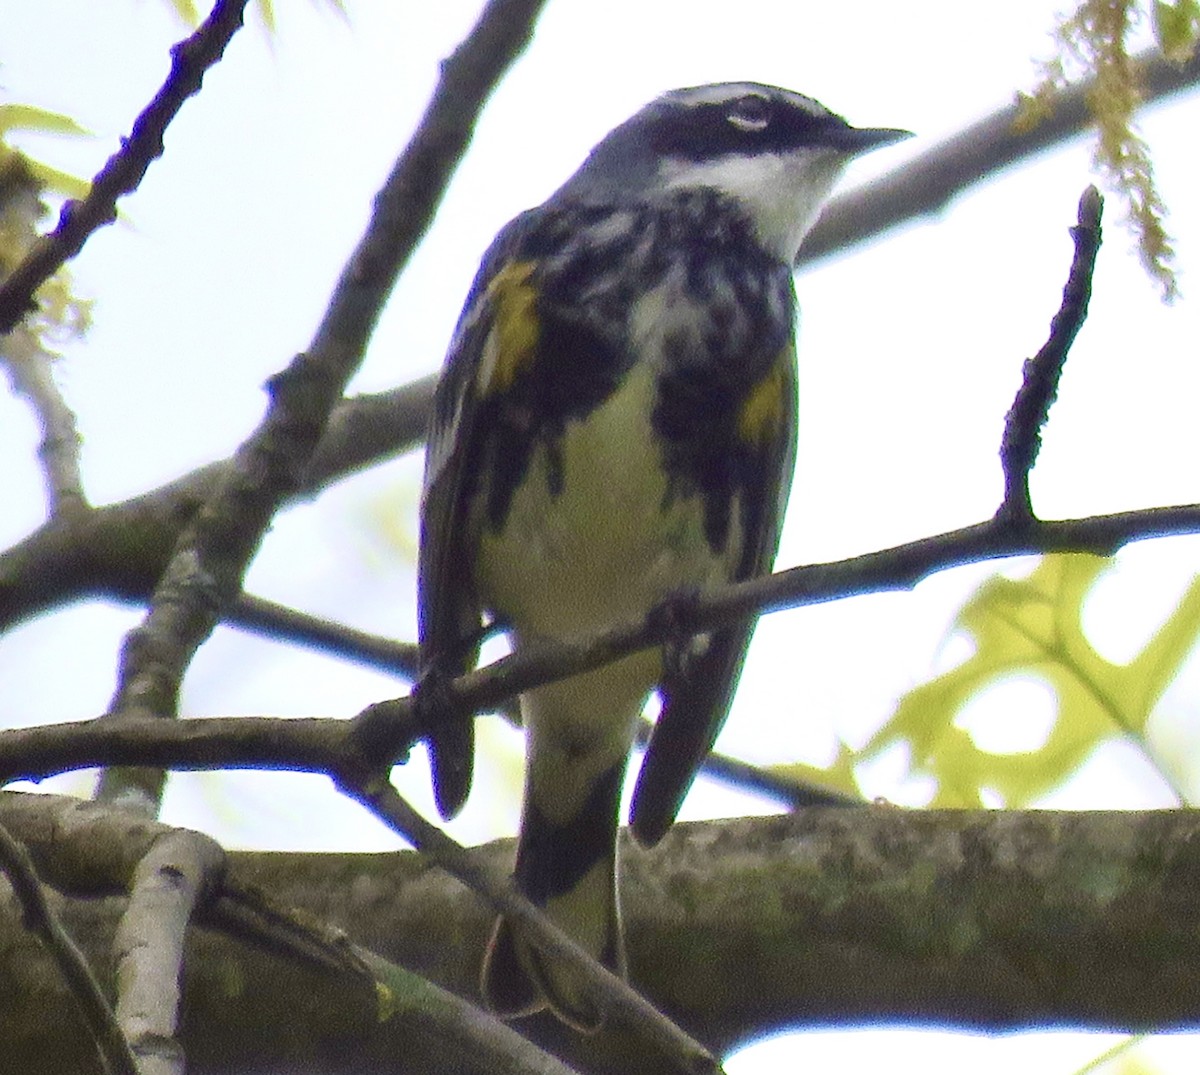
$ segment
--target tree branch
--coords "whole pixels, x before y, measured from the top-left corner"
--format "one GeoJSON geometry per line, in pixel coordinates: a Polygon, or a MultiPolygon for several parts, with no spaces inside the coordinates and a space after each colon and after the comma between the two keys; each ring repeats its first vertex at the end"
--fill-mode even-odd
{"type": "MultiPolygon", "coordinates": [[[[835,788],[824,786],[815,781],[799,780],[779,775],[767,768],[713,751],[709,753],[701,763],[701,770],[708,777],[740,790],[749,791],[768,797],[790,810],[821,806],[860,806],[866,801],[860,796],[853,796],[835,788]]],[[[644,747],[648,744],[653,731],[653,723],[644,719],[639,722],[636,741],[644,747]]]]}
{"type": "Polygon", "coordinates": [[[139,1075],[184,1075],[184,1054],[176,1038],[186,931],[198,905],[216,888],[225,868],[224,852],[214,840],[197,832],[173,830],[158,837],[134,871],[129,899],[114,936],[113,951],[119,988],[116,1015],[119,1026],[139,1059],[139,1075]]]}
{"type": "Polygon", "coordinates": [[[91,1033],[98,1051],[111,1075],[139,1075],[137,1063],[114,1015],[85,957],[48,905],[33,862],[23,844],[12,836],[0,821],[0,864],[22,909],[25,928],[36,934],[52,957],[91,1033]]]}
{"type": "Polygon", "coordinates": [[[232,37],[242,25],[246,0],[217,0],[211,13],[191,37],[172,48],[172,68],[158,93],[136,120],[130,135],[95,177],[87,197],[82,202],[66,201],[55,229],[40,240],[0,286],[0,336],[9,333],[35,304],[35,291],[81,249],[92,233],[116,219],[116,202],[122,196],[135,191],[153,160],[163,155],[163,135],[185,101],[200,89],[206,71],[220,60],[232,37]]]}
{"type": "MultiPolygon", "coordinates": [[[[1052,552],[1082,552],[1110,556],[1127,542],[1200,531],[1200,505],[1182,505],[1062,521],[1039,520],[1013,528],[1000,518],[846,560],[797,567],[715,590],[687,603],[671,602],[670,616],[656,610],[644,619],[621,625],[579,643],[532,645],[459,678],[445,688],[448,703],[464,711],[486,711],[535,686],[584,672],[680,634],[703,633],[748,615],[827,602],[861,594],[912,589],[921,579],[942,570],[987,560],[1052,552]]],[[[0,784],[85,768],[122,764],[188,769],[259,768],[333,773],[341,767],[381,765],[386,758],[400,759],[421,734],[408,697],[370,706],[353,721],[328,718],[226,717],[165,722],[133,719],[81,721],[0,731],[0,784]]]]}
{"type": "Polygon", "coordinates": [[[386,779],[345,772],[335,776],[340,790],[362,804],[409,840],[417,850],[490,903],[492,907],[520,924],[523,933],[531,937],[546,956],[572,964],[598,999],[600,1009],[629,1028],[633,1034],[662,1055],[662,1060],[644,1062],[655,1070],[666,1070],[703,1075],[720,1071],[714,1057],[614,973],[587,953],[540,909],[519,892],[511,878],[489,869],[473,854],[411,808],[386,779]]]}
{"type": "MultiPolygon", "coordinates": [[[[1062,1026],[1132,1032],[1200,1027],[1200,937],[1195,928],[1195,892],[1200,880],[1200,816],[1194,811],[910,811],[886,805],[729,821],[679,824],[651,852],[623,840],[623,899],[634,985],[720,1054],[762,1033],[797,1026],[855,1026],[883,1021],[991,1032],[1062,1026]]],[[[429,1032],[382,1018],[373,989],[361,979],[203,932],[193,931],[183,1043],[194,1075],[254,1068],[320,1073],[486,1070],[479,1060],[461,1066],[429,1049],[429,1032]]],[[[274,899],[306,910],[388,958],[471,999],[476,996],[479,957],[492,922],[493,910],[415,853],[387,854],[230,854],[231,884],[268,891],[274,899]]],[[[0,977],[13,987],[0,991],[0,1054],[7,1056],[9,1027],[36,1028],[31,1072],[90,1071],[77,1062],[80,1033],[65,985],[46,986],[45,963],[14,923],[0,938],[0,977]]],[[[0,793],[0,820],[35,853],[47,882],[88,877],[99,862],[72,864],[69,850],[91,834],[108,839],[94,826],[67,843],[46,819],[63,809],[54,797],[0,793]],[[41,865],[42,854],[58,860],[53,870],[41,865]]],[[[516,1027],[587,1073],[645,1071],[645,1044],[616,1021],[592,1039],[555,1030],[553,1020],[529,1019],[516,1027]]],[[[102,970],[121,904],[90,899],[70,900],[62,914],[74,934],[102,970]]],[[[511,840],[473,850],[482,868],[499,875],[511,863],[511,840]]],[[[128,828],[129,843],[148,842],[128,828]]]]}
{"type": "MultiPolygon", "coordinates": [[[[424,1028],[440,1029],[446,1040],[439,1050],[439,1069],[481,1066],[490,1075],[573,1075],[570,1069],[476,1005],[354,942],[342,928],[295,907],[281,907],[257,887],[250,887],[227,878],[219,895],[204,912],[204,922],[231,938],[245,941],[263,950],[340,975],[370,976],[379,993],[380,1022],[412,1024],[409,1035],[424,1028]],[[448,1055],[457,1050],[471,1057],[466,1063],[451,1065],[448,1055]]],[[[423,1072],[420,1061],[414,1058],[412,1065],[423,1072]]]]}
{"type": "Polygon", "coordinates": [[[88,508],[81,475],[79,452],[81,441],[74,412],[67,404],[54,378],[53,365],[54,356],[44,350],[34,333],[28,333],[25,341],[19,341],[19,333],[14,332],[2,341],[8,353],[0,355],[0,362],[6,362],[14,391],[28,398],[42,432],[38,455],[42,465],[48,512],[53,517],[88,508]],[[23,354],[13,354],[14,343],[23,354]]]}
{"type": "MultiPolygon", "coordinates": [[[[402,1057],[407,1071],[427,1071],[437,1066],[474,1075],[570,1075],[569,1069],[475,1006],[348,939],[343,929],[298,921],[313,913],[293,910],[285,924],[283,911],[252,895],[256,887],[224,880],[225,854],[203,835],[132,817],[126,812],[62,797],[0,793],[0,819],[27,841],[47,881],[95,906],[99,897],[134,888],[122,915],[98,945],[104,956],[129,944],[141,949],[116,962],[99,956],[94,935],[90,948],[120,987],[126,1008],[164,1009],[132,1022],[143,1043],[165,1052],[168,1065],[176,1056],[170,1042],[155,1042],[155,1032],[170,1034],[175,987],[152,967],[130,968],[130,960],[172,971],[163,951],[178,949],[189,912],[182,910],[173,870],[181,867],[192,883],[207,875],[215,898],[196,904],[197,919],[250,944],[225,949],[225,961],[216,969],[216,989],[237,1012],[245,1012],[265,997],[283,997],[279,1014],[287,1021],[314,999],[304,990],[315,985],[316,1008],[292,1028],[304,1039],[306,1026],[320,1027],[321,1033],[290,1057],[289,1069],[312,1068],[331,1041],[345,1045],[346,1019],[364,1023],[361,1037],[386,1056],[402,1057]],[[151,883],[173,907],[166,916],[140,905],[138,889],[157,875],[166,884],[151,883]],[[267,979],[248,988],[242,975],[248,962],[273,964],[267,979]],[[154,977],[167,992],[168,1007],[151,991],[154,977]],[[302,1000],[288,994],[289,985],[299,980],[302,1000]],[[166,924],[173,936],[164,939],[155,923],[166,924]]],[[[54,1019],[45,1004],[52,1002],[44,983],[34,986],[26,977],[43,973],[30,958],[23,933],[8,935],[0,918],[0,980],[15,988],[0,990],[0,1055],[23,1071],[91,1071],[70,1033],[71,1020],[54,1019]],[[54,1028],[49,1046],[24,1033],[18,1047],[5,1039],[13,1011],[31,1003],[37,1013],[30,1026],[54,1028]]],[[[192,1071],[230,1062],[225,1045],[190,1032],[191,1016],[181,1033],[192,1071]]],[[[189,997],[206,994],[206,972],[196,954],[197,935],[191,931],[189,997]]],[[[116,1068],[125,1075],[142,1075],[171,1068],[146,1064],[153,1050],[138,1051],[143,1067],[116,1068]]],[[[258,1042],[261,1028],[248,1022],[249,1039],[258,1042]]],[[[235,1068],[266,1070],[248,1061],[235,1068]]],[[[378,1068],[364,1061],[358,1070],[378,1068]]]]}
{"type": "Polygon", "coordinates": [[[1075,252],[1059,311],[1052,320],[1049,339],[1032,359],[1026,361],[1021,385],[1006,418],[1000,451],[1006,491],[998,513],[1014,521],[1029,520],[1033,515],[1028,480],[1041,446],[1041,431],[1056,396],[1061,374],[1070,348],[1086,317],[1091,294],[1094,267],[1101,240],[1101,220],[1103,200],[1094,186],[1089,186],[1080,199],[1077,225],[1071,229],[1075,252]]]}
{"type": "Polygon", "coordinates": [[[417,673],[417,646],[352,628],[342,624],[322,619],[252,595],[243,594],[230,614],[225,617],[225,623],[277,640],[289,641],[338,656],[361,665],[377,668],[412,679],[417,673]]]}
{"type": "MultiPolygon", "coordinates": [[[[27,618],[80,598],[101,595],[131,602],[144,602],[163,571],[181,532],[217,488],[233,463],[232,459],[211,463],[144,495],[62,519],[55,518],[0,555],[0,632],[27,618]]],[[[417,447],[424,436],[436,378],[428,377],[399,389],[345,399],[337,405],[307,470],[302,474],[291,500],[309,499],[334,482],[387,457],[417,447]]]]}

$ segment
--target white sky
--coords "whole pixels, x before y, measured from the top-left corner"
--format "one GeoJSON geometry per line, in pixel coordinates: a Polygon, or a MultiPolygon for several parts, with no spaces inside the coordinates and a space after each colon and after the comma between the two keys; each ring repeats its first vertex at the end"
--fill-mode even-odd
{"type": "MultiPolygon", "coordinates": [[[[75,264],[79,292],[98,297],[92,336],[61,365],[62,384],[81,421],[87,489],[97,503],[139,493],[235,447],[261,416],[261,383],[306,344],[345,256],[359,236],[374,192],[428,97],[438,63],[472,23],[478,3],[406,4],[349,0],[350,25],[313,3],[277,3],[281,31],[273,43],[255,26],[242,34],[168,133],[166,154],[123,208],[125,222],[94,237],[75,264]]],[[[552,191],[604,132],[664,88],[727,79],[756,79],[811,93],[857,124],[910,127],[919,138],[856,164],[847,184],[916,153],[1032,85],[1031,58],[1045,53],[1054,2],[1013,0],[1002,8],[957,2],[810,4],[765,0],[615,0],[583,6],[559,0],[549,6],[529,53],[494,97],[434,230],[391,300],[355,388],[374,391],[436,369],[479,254],[504,220],[552,191]]],[[[780,564],[843,557],[988,517],[1002,492],[995,446],[1024,358],[1042,344],[1069,263],[1076,199],[1092,175],[1082,142],[1020,169],[868,251],[801,276],[801,459],[780,564]]],[[[1166,309],[1137,267],[1111,201],[1090,316],[1069,363],[1033,483],[1036,507],[1048,518],[1196,500],[1197,314],[1194,298],[1166,309]]],[[[887,595],[770,616],[762,626],[721,747],[760,760],[831,758],[838,736],[859,743],[887,716],[895,697],[940,669],[949,617],[988,569],[974,567],[929,580],[914,594],[887,595]],[[781,696],[799,715],[781,726],[781,696]]],[[[166,74],[166,47],[183,33],[160,0],[3,0],[0,21],[0,98],[69,112],[96,132],[94,141],[36,141],[37,153],[81,174],[94,173],[166,74]]],[[[356,480],[280,518],[249,578],[252,591],[377,632],[413,636],[412,572],[394,549],[413,534],[420,460],[413,457],[356,480]]],[[[313,776],[207,774],[173,778],[164,819],[205,828],[235,847],[394,848],[396,840],[313,776]]],[[[186,713],[348,714],[401,688],[387,678],[222,630],[199,655],[185,689],[186,713]]],[[[138,613],[96,604],[36,620],[0,640],[0,676],[12,725],[95,715],[109,701],[117,644],[138,613]],[[44,675],[67,644],[77,656],[71,677],[44,675]]],[[[1096,593],[1088,625],[1104,653],[1121,660],[1137,651],[1189,580],[1200,542],[1184,539],[1131,549],[1096,593]]],[[[918,1055],[926,1071],[1072,1070],[1109,1041],[1058,1035],[995,1044],[974,1038],[888,1038],[889,1060],[918,1055]]],[[[1143,120],[1179,242],[1185,297],[1200,257],[1195,99],[1153,109],[1143,120]]],[[[5,459],[0,545],[10,544],[42,521],[35,428],[23,404],[0,395],[0,458],[5,459]]],[[[1057,803],[1081,806],[1141,806],[1171,801],[1133,750],[1111,749],[1057,803]]],[[[455,835],[481,840],[515,825],[516,736],[495,727],[484,733],[503,759],[482,771],[455,835]]],[[[743,1075],[816,1059],[830,1040],[843,1069],[879,1062],[877,1036],[806,1035],[730,1067],[743,1075]]],[[[1200,677],[1190,668],[1160,706],[1161,741],[1179,754],[1195,745],[1200,677]]],[[[689,817],[752,809],[724,792],[689,804],[689,817]]],[[[1194,1042],[1163,1045],[1162,1071],[1195,1066],[1194,1042]]],[[[415,764],[397,779],[416,802],[428,803],[427,775],[415,764]]],[[[905,801],[894,772],[877,771],[870,791],[905,801]]],[[[78,776],[53,787],[88,788],[78,776]]]]}

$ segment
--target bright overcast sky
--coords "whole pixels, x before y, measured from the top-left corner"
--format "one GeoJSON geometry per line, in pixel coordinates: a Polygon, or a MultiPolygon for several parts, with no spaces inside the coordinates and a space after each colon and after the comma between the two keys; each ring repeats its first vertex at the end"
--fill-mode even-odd
{"type": "MultiPolygon", "coordinates": [[[[61,382],[81,421],[87,489],[97,503],[139,493],[234,448],[262,414],[261,383],[307,343],[344,258],[360,234],[373,194],[429,95],[438,63],[470,25],[479,4],[348,1],[349,24],[314,2],[276,2],[280,29],[274,42],[252,25],[168,132],[166,155],[123,207],[125,222],[94,237],[74,266],[80,293],[97,297],[92,336],[61,365],[61,382]]],[[[861,161],[846,183],[897,164],[1031,86],[1057,3],[1046,1],[813,4],[766,0],[613,0],[589,4],[551,2],[528,54],[493,98],[435,229],[396,290],[354,388],[377,391],[436,369],[479,255],[501,223],[553,190],[605,131],[665,88],[748,78],[808,92],[859,125],[910,127],[919,138],[861,161]]],[[[801,456],[780,565],[846,556],[980,520],[993,513],[1002,490],[995,446],[1024,359],[1041,345],[1065,279],[1076,200],[1093,176],[1081,141],[964,197],[878,246],[801,276],[801,456]]],[[[1036,507],[1049,518],[1195,500],[1199,330],[1190,267],[1200,264],[1196,99],[1157,108],[1143,118],[1180,247],[1185,300],[1167,309],[1138,268],[1111,201],[1090,318],[1070,359],[1033,484],[1036,507]]],[[[931,579],[917,591],[780,614],[764,620],[722,747],[754,758],[828,760],[839,736],[857,743],[887,716],[893,698],[940,668],[949,618],[986,568],[931,579]]],[[[166,47],[183,33],[161,0],[5,0],[0,18],[0,98],[65,111],[96,132],[92,140],[27,143],[40,155],[81,174],[94,173],[166,74],[166,47]]],[[[415,456],[353,481],[280,519],[248,583],[255,592],[380,633],[413,637],[412,567],[395,550],[412,541],[420,463],[415,456]]],[[[235,846],[390,848],[396,841],[316,778],[279,775],[174,778],[164,818],[205,828],[235,846]]],[[[394,681],[223,631],[201,653],[186,684],[186,713],[346,714],[400,689],[394,681]]],[[[0,679],[15,723],[93,716],[109,701],[117,643],[137,613],[95,605],[31,623],[0,640],[0,679]],[[68,644],[77,655],[74,675],[47,682],[44,662],[68,644]]],[[[1167,549],[1132,549],[1098,593],[1089,626],[1106,654],[1134,654],[1193,572],[1198,542],[1178,539],[1167,549]]],[[[0,396],[0,457],[5,460],[0,542],[7,545],[40,523],[43,509],[34,427],[22,403],[0,396]]],[[[1106,1046],[1074,1035],[1060,1047],[1023,1038],[999,1048],[952,1044],[924,1069],[1070,1071],[1106,1046]]],[[[1064,804],[1130,806],[1170,802],[1131,751],[1108,752],[1064,804]]],[[[510,800],[498,825],[493,785],[511,786],[519,749],[511,735],[489,730],[508,764],[482,775],[456,834],[481,840],[516,822],[510,800]]],[[[1189,672],[1169,695],[1171,743],[1194,743],[1200,680],[1189,672]]],[[[746,804],[710,794],[690,814],[739,812],[746,804]]],[[[413,798],[428,804],[426,774],[399,776],[413,798]]],[[[870,793],[905,797],[884,771],[870,793]]],[[[879,1048],[860,1035],[853,1049],[879,1048]]]]}

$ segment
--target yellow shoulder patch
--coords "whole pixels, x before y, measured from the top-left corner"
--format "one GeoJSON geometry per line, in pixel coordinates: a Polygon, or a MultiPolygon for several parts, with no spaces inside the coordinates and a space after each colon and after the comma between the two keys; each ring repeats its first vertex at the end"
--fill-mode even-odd
{"type": "Polygon", "coordinates": [[[489,335],[478,371],[476,386],[480,397],[502,392],[510,388],[521,370],[531,363],[535,355],[539,334],[539,326],[536,308],[537,292],[531,279],[537,264],[531,261],[514,261],[504,266],[489,283],[486,293],[488,301],[494,309],[493,327],[489,335]]]}
{"type": "Polygon", "coordinates": [[[784,424],[786,416],[784,410],[787,405],[787,374],[792,352],[790,348],[780,354],[767,372],[751,389],[742,403],[738,413],[737,428],[739,437],[745,442],[761,447],[767,444],[778,435],[784,424]]]}

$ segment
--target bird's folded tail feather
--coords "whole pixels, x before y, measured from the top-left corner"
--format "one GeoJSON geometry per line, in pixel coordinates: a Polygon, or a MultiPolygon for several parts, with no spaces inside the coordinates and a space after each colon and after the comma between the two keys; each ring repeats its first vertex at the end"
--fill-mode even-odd
{"type": "MultiPolygon", "coordinates": [[[[624,762],[604,774],[597,782],[582,809],[568,822],[555,824],[527,800],[518,849],[515,877],[518,888],[586,951],[623,978],[626,968],[616,884],[616,836],[624,762]]],[[[605,1018],[582,974],[575,967],[543,954],[522,933],[520,926],[503,916],[498,919],[485,955],[481,977],[482,994],[489,1009],[503,1018],[513,1018],[550,1007],[561,1020],[584,1032],[597,1031],[605,1018]]]]}

